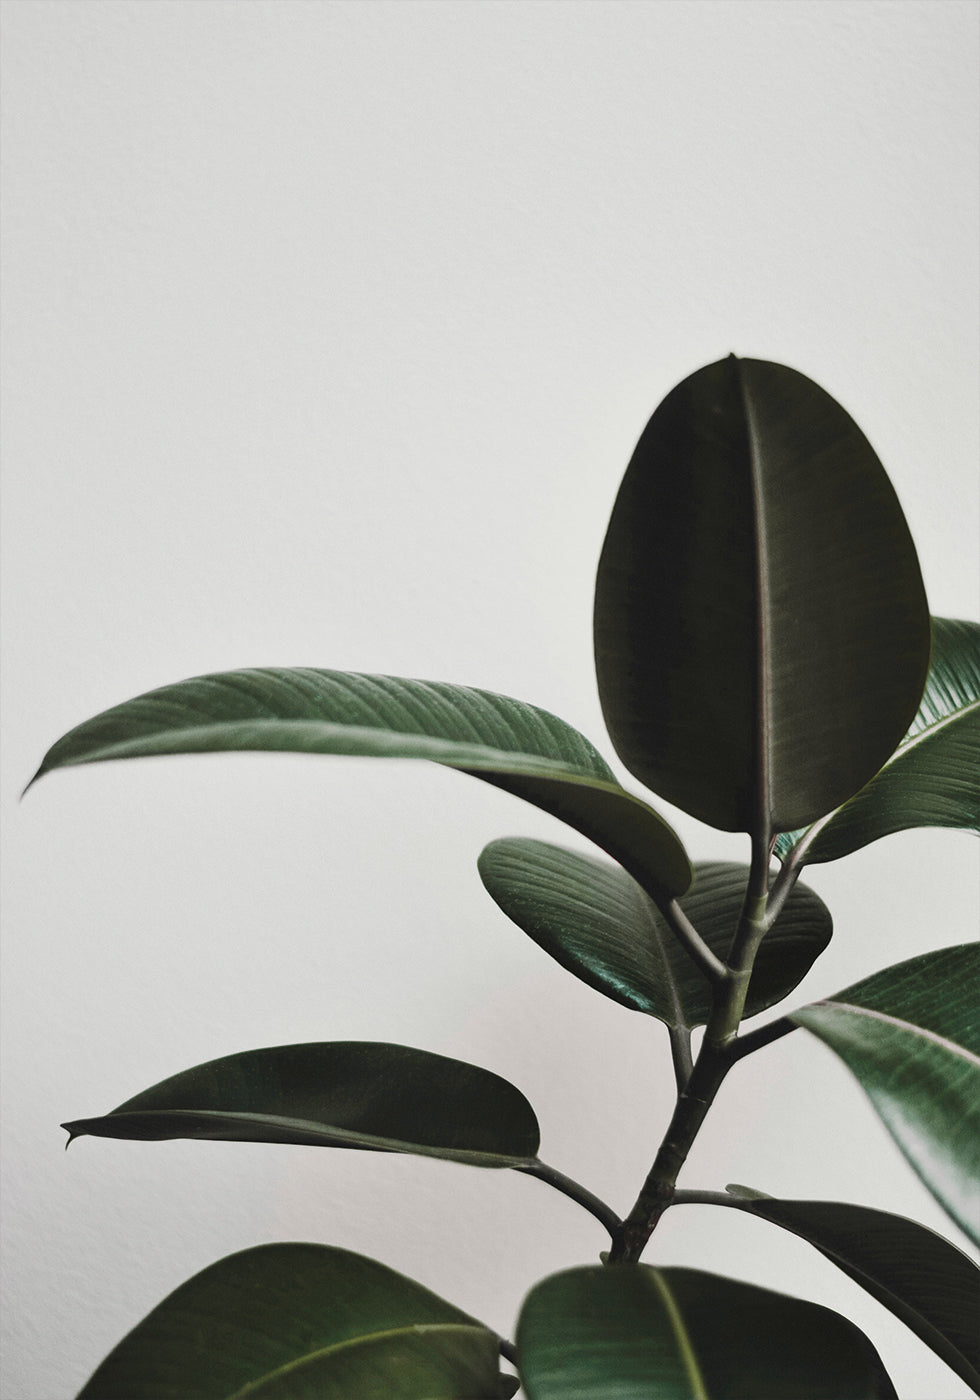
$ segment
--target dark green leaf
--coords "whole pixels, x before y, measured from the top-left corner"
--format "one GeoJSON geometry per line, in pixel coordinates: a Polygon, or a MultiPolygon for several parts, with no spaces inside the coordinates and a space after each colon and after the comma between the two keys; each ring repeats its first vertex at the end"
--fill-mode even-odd
{"type": "Polygon", "coordinates": [[[806,1027],[839,1055],[856,1076],[907,1159],[946,1211],[980,1245],[980,996],[980,944],[966,944],[923,955],[884,970],[827,999],[792,1013],[791,1019],[806,1027]]]}
{"type": "Polygon", "coordinates": [[[931,665],[922,702],[910,728],[898,749],[874,778],[854,797],[805,831],[783,834],[777,841],[776,852],[782,859],[798,844],[795,861],[815,864],[841,858],[884,836],[901,830],[929,826],[980,830],[980,623],[933,617],[933,648],[931,665]]]}
{"type": "Polygon", "coordinates": [[[519,1090],[488,1070],[421,1050],[375,1042],[334,1042],[273,1047],[227,1056],[174,1075],[125,1102],[106,1116],[64,1123],[72,1138],[83,1135],[142,1140],[181,1138],[302,1144],[413,1153],[488,1167],[519,1166],[535,1160],[540,1134],[533,1110],[519,1090]]]}
{"type": "Polygon", "coordinates": [[[303,668],[246,670],[201,677],[158,689],[110,709],[70,731],[48,751],[33,781],[54,768],[109,760],[166,754],[257,750],[425,759],[468,772],[533,803],[575,828],[621,862],[645,886],[676,895],[687,889],[692,873],[683,847],[671,829],[646,803],[626,792],[593,746],[575,730],[548,712],[498,694],[444,683],[303,668]]]}
{"type": "Polygon", "coordinates": [[[278,1400],[388,1400],[454,1400],[458,1395],[489,1400],[505,1393],[496,1381],[498,1339],[470,1317],[416,1283],[374,1261],[347,1251],[314,1244],[271,1244],[229,1256],[182,1284],[138,1324],[103,1361],[79,1396],[80,1400],[245,1400],[246,1395],[278,1400]],[[451,1388],[453,1375],[474,1389],[451,1388]]]}
{"type": "Polygon", "coordinates": [[[936,1233],[907,1218],[857,1205],[820,1201],[777,1200],[755,1196],[739,1207],[778,1225],[811,1243],[887,1308],[898,1316],[969,1385],[980,1393],[980,1270],[968,1257],[936,1233]]]}
{"type": "Polygon", "coordinates": [[[896,1400],[894,1390],[871,1343],[853,1324],[826,1308],[742,1283],[695,1270],[638,1266],[580,1268],[552,1276],[536,1286],[528,1296],[519,1320],[517,1341],[521,1376],[529,1400],[731,1400],[871,1400],[872,1396],[896,1400]]]}
{"type": "MultiPolygon", "coordinates": [[[[503,911],[567,970],[620,1004],[653,1016],[670,1026],[691,1027],[706,1023],[711,1010],[711,987],[679,943],[653,902],[624,870],[597,859],[539,841],[507,837],[489,844],[480,855],[479,870],[485,887],[503,911]]],[[[780,1000],[802,979],[831,938],[832,919],[819,897],[798,883],[776,925],[761,945],[752,975],[745,1014],[751,1016],[780,1000]]],[[[727,863],[697,863],[694,884],[679,903],[710,948],[722,959],[728,955],[742,906],[749,871],[747,866],[727,863]]]]}
{"type": "Polygon", "coordinates": [[[878,458],[853,420],[829,395],[806,377],[778,364],[730,357],[690,375],[666,397],[641,435],[615,504],[598,569],[595,612],[596,663],[603,711],[616,751],[631,772],[664,798],[717,828],[765,833],[802,827],[848,799],[878,771],[903,736],[919,704],[929,657],[929,620],[916,554],[898,501],[878,458]]]}

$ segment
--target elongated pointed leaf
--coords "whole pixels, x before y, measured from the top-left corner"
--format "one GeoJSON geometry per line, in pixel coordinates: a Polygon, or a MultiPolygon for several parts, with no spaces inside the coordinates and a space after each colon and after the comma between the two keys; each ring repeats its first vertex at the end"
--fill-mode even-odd
{"type": "Polygon", "coordinates": [[[477,1400],[507,1393],[495,1384],[497,1338],[469,1316],[416,1283],[381,1264],[349,1251],[313,1244],[271,1244],[234,1254],[207,1268],[176,1289],[121,1341],[91,1377],[78,1400],[243,1400],[246,1395],[271,1400],[319,1400],[323,1397],[396,1397],[400,1400],[425,1400],[471,1394],[477,1400]],[[470,1378],[476,1389],[424,1388],[453,1366],[470,1378]],[[361,1383],[380,1359],[382,1390],[361,1383]],[[406,1331],[415,1332],[416,1345],[406,1345],[406,1331]],[[346,1392],[338,1387],[338,1377],[352,1382],[346,1392]],[[400,1374],[409,1388],[398,1389],[400,1374]]]}
{"type": "Polygon", "coordinates": [[[303,668],[236,671],[192,679],[148,692],[78,725],[50,748],[32,782],[54,768],[110,760],[166,754],[259,750],[424,759],[469,772],[528,801],[568,823],[620,861],[645,886],[676,895],[688,888],[692,872],[682,845],[670,827],[647,804],[623,790],[598,752],[580,733],[546,711],[494,693],[444,683],[303,668]]]}
{"type": "Polygon", "coordinates": [[[875,777],[854,797],[805,831],[783,834],[777,841],[776,852],[783,859],[797,846],[793,859],[801,863],[818,863],[839,859],[884,836],[906,829],[928,826],[980,830],[980,623],[933,617],[933,650],[929,674],[920,707],[901,745],[875,777]]]}
{"type": "Polygon", "coordinates": [[[897,499],[878,458],[853,420],[828,394],[804,376],[778,364],[730,357],[690,375],[665,398],[639,440],[615,504],[598,568],[595,610],[596,661],[603,712],[617,753],[632,773],[664,798],[717,828],[755,832],[794,830],[838,807],[870,780],[899,742],[916,712],[929,662],[929,620],[916,554],[897,499]]]}
{"type": "Polygon", "coordinates": [[[980,944],[966,944],[923,955],[886,969],[827,999],[793,1012],[791,1018],[822,1039],[849,1066],[915,1171],[954,1220],[980,1245],[980,944]]]}
{"type": "Polygon", "coordinates": [[[488,1070],[421,1050],[375,1042],[331,1042],[272,1047],[223,1057],[179,1073],[131,1098],[108,1115],[64,1123],[72,1138],[84,1135],[143,1140],[178,1138],[284,1143],[404,1152],[490,1167],[521,1166],[536,1158],[540,1134],[533,1110],[519,1090],[488,1070]]]}
{"type": "Polygon", "coordinates": [[[980,1392],[980,1270],[966,1255],[936,1233],[904,1217],[858,1205],[825,1201],[778,1200],[757,1197],[742,1202],[739,1208],[759,1216],[805,1239],[900,1318],[971,1387],[980,1392]]]}
{"type": "MultiPolygon", "coordinates": [[[[507,838],[489,844],[479,857],[479,871],[485,887],[502,910],[560,964],[589,985],[623,1005],[656,1017],[669,1026],[692,1027],[706,1023],[711,1010],[711,988],[651,900],[625,871],[610,863],[531,839],[507,838]]],[[[831,939],[832,919],[823,902],[811,891],[797,883],[779,921],[760,947],[747,996],[746,1015],[753,1015],[780,1000],[798,984],[831,939]]],[[[697,863],[692,889],[678,902],[709,946],[723,960],[728,954],[740,914],[749,872],[747,866],[728,863],[697,863]]]]}
{"type": "Polygon", "coordinates": [[[548,1278],[531,1290],[520,1316],[517,1338],[520,1372],[528,1400],[734,1400],[734,1396],[765,1400],[866,1400],[896,1395],[872,1344],[853,1324],[826,1308],[708,1273],[678,1268],[635,1266],[577,1268],[548,1278]]]}

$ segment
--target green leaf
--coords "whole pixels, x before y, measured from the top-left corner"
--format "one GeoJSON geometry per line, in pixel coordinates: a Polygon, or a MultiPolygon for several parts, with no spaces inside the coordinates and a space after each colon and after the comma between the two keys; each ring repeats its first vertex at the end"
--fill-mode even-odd
{"type": "Polygon", "coordinates": [[[165,754],[259,750],[424,759],[466,771],[536,805],[575,828],[621,862],[645,886],[676,895],[688,888],[692,873],[683,847],[671,828],[644,802],[623,790],[598,752],[581,734],[550,713],[502,695],[444,683],[303,668],[243,670],[196,678],[154,690],[106,711],[76,727],[51,747],[32,782],[54,768],[102,761],[165,754]]]}
{"type": "Polygon", "coordinates": [[[595,607],[595,648],[601,703],[615,749],[629,770],[662,797],[715,827],[763,834],[805,826],[852,796],[877,772],[899,742],[916,712],[929,663],[929,617],[915,550],[894,491],[872,447],[844,409],[808,378],[779,364],[731,357],[694,373],[667,396],[640,437],[615,504],[598,568],[595,607]]]}
{"type": "Polygon", "coordinates": [[[371,1042],[334,1042],[280,1046],[233,1054],[179,1073],[131,1098],[107,1115],[64,1123],[72,1139],[84,1135],[143,1140],[179,1138],[301,1144],[412,1153],[487,1167],[517,1167],[535,1161],[540,1134],[533,1110],[521,1092],[494,1073],[462,1062],[409,1047],[371,1042]]]}
{"type": "Polygon", "coordinates": [[[760,1400],[866,1400],[896,1395],[872,1344],[853,1324],[826,1308],[715,1275],[687,1269],[627,1266],[577,1268],[548,1278],[531,1290],[520,1316],[517,1338],[520,1373],[529,1400],[726,1400],[742,1397],[760,1400]]]}
{"type": "Polygon", "coordinates": [[[775,851],[783,860],[795,846],[794,860],[802,864],[826,862],[845,856],[884,836],[906,829],[928,826],[980,830],[980,623],[933,617],[933,646],[931,666],[920,707],[903,741],[885,765],[857,795],[806,830],[781,835],[775,851]]]}
{"type": "MultiPolygon", "coordinates": [[[[479,871],[485,887],[502,910],[560,964],[589,985],[623,1005],[652,1016],[672,1027],[692,1027],[706,1023],[711,1009],[711,986],[679,943],[656,906],[623,869],[561,847],[529,839],[507,838],[490,843],[479,856],[479,871]]],[[[823,902],[811,891],[797,883],[778,922],[761,945],[752,974],[745,1011],[749,1017],[779,1001],[798,984],[831,939],[832,919],[823,902]]],[[[730,949],[744,898],[749,867],[730,863],[697,863],[693,885],[679,903],[712,951],[724,960],[730,949]]]]}
{"type": "Polygon", "coordinates": [[[490,1400],[507,1393],[498,1377],[498,1338],[474,1320],[417,1283],[372,1260],[344,1250],[311,1244],[270,1244],[228,1256],[181,1285],[141,1321],[103,1361],[79,1396],[79,1400],[294,1400],[388,1400],[452,1400],[461,1395],[490,1400]]]}
{"type": "Polygon", "coordinates": [[[980,997],[980,944],[965,944],[922,955],[879,972],[830,998],[791,1013],[791,1019],[807,1028],[835,1051],[853,1072],[913,1168],[948,1213],[974,1241],[980,1244],[980,997]]]}
{"type": "Polygon", "coordinates": [[[966,1255],[933,1231],[903,1217],[857,1205],[825,1201],[778,1200],[756,1196],[739,1207],[765,1219],[808,1241],[905,1323],[968,1384],[980,1393],[980,1270],[966,1255]]]}

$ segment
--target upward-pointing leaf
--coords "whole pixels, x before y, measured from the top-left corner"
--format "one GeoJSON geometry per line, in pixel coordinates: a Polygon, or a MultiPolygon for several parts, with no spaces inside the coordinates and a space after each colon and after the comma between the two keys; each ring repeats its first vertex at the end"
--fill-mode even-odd
{"type": "Polygon", "coordinates": [[[104,712],[73,729],[49,749],[33,781],[52,769],[101,761],[166,754],[258,750],[426,759],[473,774],[526,800],[566,822],[614,856],[643,886],[678,895],[690,885],[691,869],[682,845],[670,827],[644,802],[625,791],[594,747],[576,730],[548,712],[499,694],[445,683],[304,668],[244,670],[200,677],[157,689],[104,712]]]}
{"type": "Polygon", "coordinates": [[[616,750],[631,772],[667,800],[718,828],[766,833],[803,827],[851,797],[880,768],[908,729],[921,695],[929,658],[929,619],[916,554],[898,501],[878,458],[854,421],[826,392],[804,376],[781,365],[732,357],[696,372],[674,389],[657,409],[639,440],[616,500],[598,568],[595,607],[596,662],[603,713],[616,750]]]}
{"type": "Polygon", "coordinates": [[[930,669],[920,707],[905,738],[886,764],[857,795],[804,832],[786,833],[777,840],[776,853],[783,859],[796,847],[793,859],[802,864],[826,862],[843,857],[884,836],[910,828],[930,826],[980,830],[980,623],[933,617],[933,645],[930,669]]]}
{"type": "Polygon", "coordinates": [[[795,1011],[791,1018],[815,1034],[840,1056],[855,1075],[911,1165],[953,1219],[980,1245],[980,944],[965,944],[920,956],[881,971],[830,998],[795,1011]]]}

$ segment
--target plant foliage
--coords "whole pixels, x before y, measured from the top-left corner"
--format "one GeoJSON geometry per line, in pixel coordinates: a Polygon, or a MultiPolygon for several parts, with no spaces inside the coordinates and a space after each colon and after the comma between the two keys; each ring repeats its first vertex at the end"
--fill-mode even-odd
{"type": "Polygon", "coordinates": [[[186,1137],[412,1153],[535,1175],[595,1215],[611,1236],[603,1261],[551,1276],[532,1286],[518,1320],[515,1345],[381,1263],[322,1244],[263,1245],[218,1261],[164,1299],[108,1356],[82,1391],[82,1400],[388,1400],[500,1400],[522,1385],[529,1400],[868,1400],[896,1395],[873,1345],[850,1321],[823,1307],[713,1274],[638,1262],[666,1209],[695,1202],[743,1211],[806,1240],[899,1317],[980,1395],[980,1269],[954,1245],[915,1222],[853,1203],[775,1200],[757,1191],[677,1188],[691,1146],[732,1065],[804,1026],[849,1066],[912,1166],[957,1226],[980,1243],[980,944],[933,950],[748,1031],[741,1023],[785,1000],[831,942],[831,914],[798,879],[805,864],[839,859],[890,833],[922,825],[980,830],[980,624],[929,616],[914,544],[883,465],[847,411],[806,376],[779,364],[729,357],[692,374],[664,398],[641,436],[616,499],[598,566],[594,619],[598,689],[612,744],[627,770],[653,793],[716,828],[746,833],[748,863],[691,862],[678,837],[645,798],[627,790],[591,743],[555,716],[508,696],[441,683],[313,669],[256,669],[198,677],[140,695],[77,726],[50,748],[35,777],[57,768],[152,755],[255,750],[427,759],[483,779],[536,805],[593,842],[606,858],[520,837],[493,841],[478,859],[481,880],[500,909],[562,967],[601,994],[666,1025],[678,1103],[637,1199],[625,1217],[540,1158],[536,1116],[521,1091],[488,1070],[409,1047],[361,1041],[248,1049],[174,1074],[106,1114],[66,1122],[69,1135],[149,1140],[186,1137]]]}

